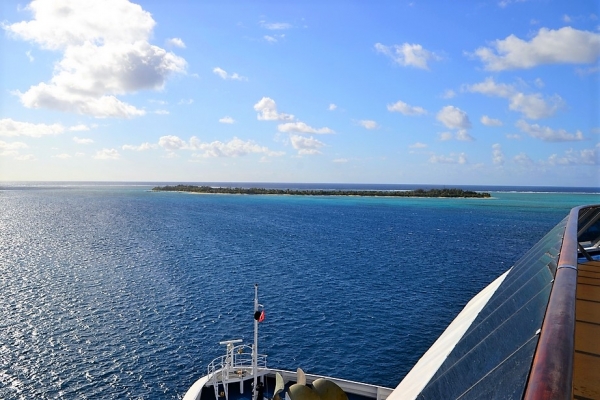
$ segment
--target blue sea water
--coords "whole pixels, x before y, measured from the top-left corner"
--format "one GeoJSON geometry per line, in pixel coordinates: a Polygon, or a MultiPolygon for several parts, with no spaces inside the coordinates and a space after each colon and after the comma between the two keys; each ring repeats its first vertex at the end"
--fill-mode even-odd
{"type": "Polygon", "coordinates": [[[151,184],[27,184],[5,184],[0,189],[0,399],[62,398],[119,399],[180,399],[188,387],[206,371],[206,365],[221,352],[218,341],[239,338],[252,339],[253,284],[257,282],[267,318],[260,326],[260,345],[271,365],[394,387],[473,295],[511,266],[517,259],[577,205],[600,203],[597,189],[495,188],[492,199],[449,199],[207,195],[150,192],[151,184]]]}

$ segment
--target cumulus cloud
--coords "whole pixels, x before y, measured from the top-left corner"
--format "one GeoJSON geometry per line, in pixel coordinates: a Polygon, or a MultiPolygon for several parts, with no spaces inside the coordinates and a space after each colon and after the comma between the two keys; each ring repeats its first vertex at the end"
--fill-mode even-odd
{"type": "Polygon", "coordinates": [[[513,157],[513,161],[517,164],[526,166],[530,166],[534,164],[533,160],[529,157],[526,153],[522,152],[513,157]]]}
{"type": "Polygon", "coordinates": [[[264,21],[260,21],[260,24],[263,28],[271,30],[284,30],[292,28],[292,25],[288,23],[280,23],[282,22],[276,23],[268,23],[264,21]]]}
{"type": "Polygon", "coordinates": [[[328,110],[331,111],[333,111],[337,109],[337,105],[332,103],[328,106],[328,110]]]}
{"type": "Polygon", "coordinates": [[[555,114],[559,109],[563,108],[565,104],[562,98],[557,95],[544,98],[540,93],[527,94],[521,93],[512,85],[496,83],[493,78],[489,77],[483,82],[470,85],[465,85],[462,89],[472,92],[480,93],[485,95],[505,98],[509,100],[509,109],[522,113],[526,117],[532,119],[539,119],[549,117],[555,114]]]}
{"type": "Polygon", "coordinates": [[[221,69],[223,68],[215,67],[212,72],[219,76],[223,79],[226,80],[230,80],[247,81],[247,78],[239,75],[238,73],[228,74],[225,70],[221,69]]]}
{"type": "Polygon", "coordinates": [[[555,130],[549,127],[541,126],[537,124],[530,124],[523,120],[518,120],[516,125],[520,130],[532,137],[543,141],[550,142],[582,141],[584,138],[582,132],[578,131],[574,133],[569,133],[563,129],[555,130]]]}
{"type": "Polygon", "coordinates": [[[456,140],[463,141],[473,141],[475,140],[469,133],[466,129],[461,129],[457,131],[456,136],[456,140]]]}
{"type": "Polygon", "coordinates": [[[9,137],[25,136],[38,138],[44,136],[57,135],[62,133],[65,131],[65,127],[60,124],[54,124],[50,125],[41,123],[37,124],[26,122],[16,121],[10,118],[0,119],[0,136],[9,137]]]}
{"type": "Polygon", "coordinates": [[[485,115],[483,115],[480,120],[482,124],[486,125],[487,126],[502,126],[503,124],[501,120],[490,118],[489,116],[485,115]]]}
{"type": "Polygon", "coordinates": [[[487,70],[496,71],[533,68],[539,65],[564,63],[573,64],[594,64],[600,55],[600,34],[589,31],[578,30],[570,27],[564,27],[557,30],[542,28],[538,31],[537,35],[529,41],[525,41],[513,35],[508,36],[505,40],[495,40],[490,47],[482,47],[477,49],[474,54],[484,63],[487,70]]]}
{"type": "Polygon", "coordinates": [[[438,134],[440,142],[441,141],[447,141],[452,140],[454,136],[452,133],[453,132],[442,132],[438,134]]]}
{"type": "Polygon", "coordinates": [[[69,131],[89,131],[90,129],[91,128],[86,125],[82,124],[78,124],[80,125],[76,125],[69,128],[69,131]]]}
{"type": "Polygon", "coordinates": [[[404,43],[401,45],[397,45],[387,46],[380,43],[376,43],[375,46],[376,51],[385,55],[392,59],[396,63],[402,66],[410,66],[422,69],[429,69],[428,62],[438,60],[441,58],[434,53],[424,49],[420,44],[414,44],[404,43]]]}
{"type": "Polygon", "coordinates": [[[0,141],[0,156],[12,156],[14,157],[19,155],[19,150],[25,149],[28,148],[27,144],[26,144],[22,142],[15,142],[9,143],[2,141],[0,141]]]}
{"type": "Polygon", "coordinates": [[[284,120],[294,120],[294,116],[290,114],[278,113],[276,104],[274,100],[268,97],[264,97],[254,105],[254,110],[259,113],[257,116],[258,120],[284,120]]]}
{"type": "Polygon", "coordinates": [[[445,99],[450,99],[455,97],[456,96],[456,92],[454,90],[448,89],[440,96],[445,99]]]}
{"type": "Polygon", "coordinates": [[[554,154],[549,157],[547,162],[551,165],[562,165],[566,166],[571,165],[600,165],[600,153],[597,146],[595,149],[584,149],[579,151],[571,149],[568,150],[561,156],[554,154]]]}
{"type": "Polygon", "coordinates": [[[468,116],[466,112],[456,107],[452,106],[444,106],[438,113],[436,117],[438,121],[442,122],[447,128],[452,129],[456,129],[465,130],[471,128],[471,123],[468,116]]]}
{"type": "Polygon", "coordinates": [[[120,155],[116,149],[110,149],[104,148],[104,149],[97,151],[93,158],[95,159],[104,160],[115,159],[119,159],[120,155]]]}
{"type": "Polygon", "coordinates": [[[501,165],[504,164],[505,158],[505,157],[500,144],[497,143],[492,146],[492,159],[493,163],[497,165],[501,165]]]}
{"type": "Polygon", "coordinates": [[[231,124],[235,123],[235,121],[232,117],[226,116],[224,117],[219,119],[219,122],[222,123],[227,124],[231,124]]]}
{"type": "Polygon", "coordinates": [[[361,120],[357,123],[366,129],[371,130],[373,130],[379,128],[379,126],[376,121],[370,120],[361,120]]]}
{"type": "Polygon", "coordinates": [[[203,143],[193,136],[190,140],[190,144],[193,149],[202,152],[194,156],[205,157],[239,157],[251,154],[263,154],[269,156],[279,156],[285,153],[270,151],[267,147],[258,145],[251,140],[245,141],[235,137],[228,142],[214,141],[210,143],[203,143]]]}
{"type": "Polygon", "coordinates": [[[93,140],[89,138],[85,138],[73,137],[73,141],[78,144],[91,144],[95,142],[93,140]]]}
{"type": "Polygon", "coordinates": [[[396,103],[387,105],[388,111],[393,112],[398,112],[404,115],[422,115],[427,113],[426,110],[421,107],[410,106],[406,103],[401,101],[397,101],[396,103]]]}
{"type": "Polygon", "coordinates": [[[208,143],[203,142],[195,136],[190,138],[189,143],[174,135],[164,136],[159,139],[159,145],[169,152],[173,157],[176,150],[185,150],[198,151],[193,157],[239,157],[254,153],[261,154],[268,156],[280,156],[284,154],[283,152],[276,152],[271,150],[264,146],[260,146],[251,140],[244,141],[236,137],[227,142],[215,141],[208,143]]]}
{"type": "Polygon", "coordinates": [[[62,59],[55,65],[52,80],[31,87],[24,93],[16,92],[24,106],[30,108],[44,108],[90,115],[101,118],[108,117],[128,118],[142,115],[146,112],[120,100],[116,96],[132,93],[147,89],[162,89],[169,74],[185,72],[186,64],[184,59],[148,42],[155,24],[150,14],[137,5],[125,0],[108,0],[103,2],[71,0],[58,0],[54,1],[34,0],[25,8],[33,14],[33,19],[3,26],[5,30],[17,38],[36,43],[45,49],[56,50],[62,53],[62,59]]]}
{"type": "Polygon", "coordinates": [[[290,138],[293,147],[297,150],[299,155],[312,155],[321,154],[319,149],[326,145],[313,137],[308,138],[303,136],[295,135],[291,135],[290,138]]]}
{"type": "Polygon", "coordinates": [[[314,134],[332,134],[336,132],[327,127],[319,128],[317,129],[310,126],[303,122],[288,122],[290,123],[279,124],[278,127],[279,132],[288,133],[295,132],[299,133],[314,134]]]}
{"type": "Polygon", "coordinates": [[[189,148],[186,142],[178,137],[173,135],[166,135],[168,136],[163,136],[159,138],[159,146],[160,146],[169,151],[174,151],[189,148]]]}
{"type": "Polygon", "coordinates": [[[137,145],[123,145],[122,148],[123,150],[136,151],[145,151],[158,148],[158,146],[159,145],[146,142],[140,145],[136,146],[137,145]]]}
{"type": "Polygon", "coordinates": [[[429,159],[429,163],[440,164],[460,164],[462,165],[467,163],[467,157],[465,153],[461,153],[459,154],[450,154],[449,156],[441,155],[432,155],[429,159]]]}
{"type": "Polygon", "coordinates": [[[169,45],[181,48],[186,48],[186,46],[182,39],[178,38],[170,38],[172,39],[168,39],[167,42],[169,45]]]}

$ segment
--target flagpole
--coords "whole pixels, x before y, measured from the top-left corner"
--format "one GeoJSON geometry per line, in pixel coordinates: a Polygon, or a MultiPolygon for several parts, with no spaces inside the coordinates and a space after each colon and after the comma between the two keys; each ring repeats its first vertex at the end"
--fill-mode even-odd
{"type": "MultiPolygon", "coordinates": [[[[258,319],[253,317],[254,321],[254,336],[253,355],[252,359],[253,375],[253,397],[252,395],[253,400],[263,400],[261,399],[257,399],[258,394],[256,388],[257,390],[257,366],[258,344],[258,319]]],[[[255,316],[258,311],[259,304],[258,301],[258,284],[255,284],[254,313],[255,316]]]]}

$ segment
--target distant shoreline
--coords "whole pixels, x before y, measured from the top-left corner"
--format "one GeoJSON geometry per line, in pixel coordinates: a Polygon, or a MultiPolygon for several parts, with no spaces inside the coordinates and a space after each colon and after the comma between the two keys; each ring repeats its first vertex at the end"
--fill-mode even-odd
{"type": "Polygon", "coordinates": [[[192,185],[180,185],[170,186],[156,186],[151,191],[184,192],[210,194],[234,194],[257,195],[284,195],[307,196],[350,196],[373,197],[418,197],[441,198],[491,198],[490,193],[473,191],[453,188],[435,189],[426,190],[422,189],[401,191],[393,190],[305,190],[279,189],[255,188],[227,187],[196,186],[192,185]]]}

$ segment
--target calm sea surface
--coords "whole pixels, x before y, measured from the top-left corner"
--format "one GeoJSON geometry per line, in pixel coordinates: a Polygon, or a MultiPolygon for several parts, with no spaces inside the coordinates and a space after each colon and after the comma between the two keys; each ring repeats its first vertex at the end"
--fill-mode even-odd
{"type": "Polygon", "coordinates": [[[528,192],[503,188],[490,199],[444,199],[206,195],[150,192],[151,185],[3,185],[0,194],[0,399],[172,399],[181,398],[189,386],[206,371],[205,366],[221,352],[218,341],[239,338],[252,340],[253,284],[259,283],[260,301],[266,308],[266,321],[260,325],[261,351],[269,355],[269,365],[394,387],[473,295],[502,273],[576,205],[600,203],[600,194],[583,190],[528,192]]]}

